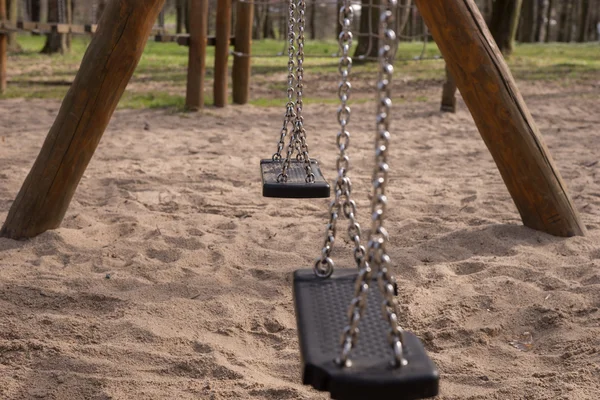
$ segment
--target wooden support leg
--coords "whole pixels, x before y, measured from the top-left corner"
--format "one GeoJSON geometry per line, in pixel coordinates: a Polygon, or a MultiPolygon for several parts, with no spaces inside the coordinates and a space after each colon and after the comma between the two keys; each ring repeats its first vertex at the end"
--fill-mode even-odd
{"type": "Polygon", "coordinates": [[[251,2],[238,2],[236,11],[237,19],[237,23],[235,37],[235,51],[238,55],[234,57],[232,76],[233,90],[233,102],[236,104],[245,104],[249,101],[250,89],[251,61],[252,28],[254,9],[254,4],[251,2]]]}
{"type": "Polygon", "coordinates": [[[231,0],[220,0],[217,5],[216,26],[215,64],[214,91],[214,103],[216,107],[223,107],[227,104],[228,74],[228,58],[230,46],[231,24],[231,0]]]}
{"type": "MultiPolygon", "coordinates": [[[[7,85],[7,63],[8,41],[8,35],[0,33],[0,94],[2,94],[6,91],[7,85]]],[[[7,18],[6,0],[0,0],[0,20],[6,20],[7,18]]]]}
{"type": "Polygon", "coordinates": [[[446,66],[446,81],[443,87],[442,101],[441,106],[441,111],[455,113],[456,111],[456,95],[457,89],[456,84],[452,75],[446,66]]]}
{"type": "Polygon", "coordinates": [[[0,236],[16,239],[30,238],[60,225],[81,178],[139,61],[155,20],[166,0],[114,0],[107,3],[96,34],[92,39],[73,83],[62,104],[57,117],[34,164],[9,212],[0,236]]]}
{"type": "Polygon", "coordinates": [[[417,5],[436,42],[489,150],[493,157],[526,226],[558,236],[585,235],[585,229],[571,200],[564,183],[554,163],[538,129],[519,91],[504,59],[496,46],[483,18],[473,0],[416,0],[417,5]]]}
{"type": "Polygon", "coordinates": [[[191,111],[197,111],[204,107],[204,86],[206,67],[206,54],[208,30],[208,0],[189,0],[190,32],[188,74],[187,81],[186,108],[191,111]]]}

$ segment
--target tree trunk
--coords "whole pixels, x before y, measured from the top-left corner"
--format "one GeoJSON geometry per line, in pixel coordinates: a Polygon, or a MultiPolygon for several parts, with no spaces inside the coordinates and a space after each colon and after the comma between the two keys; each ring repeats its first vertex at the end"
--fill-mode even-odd
{"type": "Polygon", "coordinates": [[[309,28],[309,36],[311,40],[316,40],[317,35],[316,28],[316,9],[317,7],[316,0],[312,0],[310,3],[310,7],[309,28]]]}
{"type": "Polygon", "coordinates": [[[263,39],[274,39],[275,37],[275,33],[273,27],[273,21],[270,14],[270,8],[268,4],[265,7],[265,12],[263,26],[263,39]]]}
{"type": "Polygon", "coordinates": [[[264,18],[263,16],[264,12],[264,4],[257,4],[255,8],[254,16],[253,20],[254,20],[252,28],[252,39],[260,40],[263,32],[263,28],[264,18]]]}
{"type": "Polygon", "coordinates": [[[560,11],[560,16],[558,28],[559,29],[558,42],[567,42],[568,40],[569,20],[570,10],[571,6],[570,1],[564,1],[560,11]]]}
{"type": "Polygon", "coordinates": [[[530,43],[534,41],[535,37],[535,33],[537,20],[536,15],[536,4],[538,0],[523,0],[521,16],[519,27],[519,41],[523,43],[530,43]]]}
{"type": "Polygon", "coordinates": [[[542,40],[542,34],[544,26],[544,21],[546,10],[546,0],[537,0],[536,21],[536,27],[534,37],[534,41],[539,44],[542,40]]]}
{"type": "Polygon", "coordinates": [[[358,44],[354,54],[354,57],[358,59],[369,58],[376,58],[378,54],[379,46],[378,40],[380,7],[381,1],[379,0],[361,0],[361,11],[358,44]]]}
{"type": "Polygon", "coordinates": [[[27,8],[27,13],[30,19],[30,21],[35,22],[41,22],[41,0],[33,0],[30,2],[25,3],[28,7],[27,8]]]}
{"type": "MultiPolygon", "coordinates": [[[[73,0],[66,0],[66,23],[70,25],[73,24],[73,0]]],[[[66,47],[68,51],[70,51],[72,46],[72,35],[73,34],[70,33],[66,34],[66,47]]]]}
{"type": "Polygon", "coordinates": [[[62,104],[57,117],[29,174],[10,209],[6,220],[0,232],[0,236],[15,239],[30,238],[60,226],[81,178],[95,151],[117,105],[138,63],[154,23],[165,0],[114,0],[109,2],[97,32],[93,37],[73,83],[62,104]]]}
{"type": "Polygon", "coordinates": [[[490,26],[490,30],[497,45],[502,53],[506,56],[512,54],[514,41],[518,24],[522,0],[497,0],[494,4],[490,26]]]}
{"type": "Polygon", "coordinates": [[[404,31],[408,22],[409,18],[411,14],[412,4],[412,0],[400,0],[398,3],[397,15],[396,24],[396,31],[398,35],[402,34],[404,31]]]}
{"type": "Polygon", "coordinates": [[[573,4],[573,2],[570,2],[570,5],[568,13],[567,24],[567,31],[566,42],[570,42],[569,43],[573,41],[573,34],[576,27],[577,21],[577,10],[579,2],[576,3],[578,4],[573,4]]]}
{"type": "Polygon", "coordinates": [[[40,0],[39,3],[39,18],[37,21],[44,23],[49,22],[48,17],[49,1],[51,0],[40,0]]]}
{"type": "Polygon", "coordinates": [[[176,0],[176,34],[180,34],[184,32],[184,28],[186,28],[185,19],[186,19],[185,15],[187,14],[187,0],[176,0]]]}
{"type": "Polygon", "coordinates": [[[548,43],[552,40],[552,20],[554,5],[554,0],[548,0],[548,4],[546,20],[546,36],[545,40],[547,44],[548,43]]]}
{"type": "MultiPolygon", "coordinates": [[[[45,54],[50,54],[59,53],[63,54],[67,51],[66,39],[66,35],[55,32],[53,32],[46,35],[47,37],[45,45],[41,52],[45,54]]],[[[56,23],[60,22],[59,13],[59,7],[58,0],[48,0],[48,22],[52,23],[56,23]]]]}

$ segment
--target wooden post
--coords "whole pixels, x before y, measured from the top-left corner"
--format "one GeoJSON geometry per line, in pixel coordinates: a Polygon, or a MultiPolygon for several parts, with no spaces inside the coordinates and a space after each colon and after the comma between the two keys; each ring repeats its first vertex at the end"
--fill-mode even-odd
{"type": "MultiPolygon", "coordinates": [[[[9,20],[12,24],[16,25],[18,21],[19,1],[15,0],[16,1],[11,1],[9,6],[7,6],[8,12],[8,16],[9,20]]],[[[20,47],[17,41],[17,31],[12,32],[8,33],[8,41],[9,51],[20,51],[20,47]]]]}
{"type": "Polygon", "coordinates": [[[228,58],[230,46],[231,24],[231,0],[220,0],[217,5],[216,24],[216,36],[214,74],[214,105],[217,107],[224,107],[227,103],[228,81],[228,58]]]}
{"type": "Polygon", "coordinates": [[[235,53],[232,73],[233,93],[233,102],[236,104],[245,104],[249,101],[250,87],[251,63],[252,29],[254,10],[254,3],[238,2],[236,10],[237,20],[237,24],[235,34],[235,53]]]}
{"type": "Polygon", "coordinates": [[[190,35],[188,73],[187,81],[186,108],[191,111],[197,111],[204,107],[204,84],[206,68],[206,54],[208,30],[208,0],[189,0],[190,35]]]}
{"type": "Polygon", "coordinates": [[[8,216],[0,232],[0,236],[16,239],[30,238],[60,225],[81,178],[137,65],[158,14],[166,0],[115,0],[107,3],[97,31],[92,39],[73,83],[62,104],[57,117],[30,172],[10,209],[8,216]]]}
{"type": "Polygon", "coordinates": [[[443,90],[441,108],[441,112],[447,112],[456,113],[456,96],[457,88],[454,79],[447,66],[446,67],[446,81],[443,86],[443,90]]]}
{"type": "Polygon", "coordinates": [[[492,37],[483,18],[473,0],[416,0],[417,5],[436,42],[489,150],[493,157],[526,226],[558,236],[585,235],[585,229],[538,129],[516,85],[507,65],[492,37]]]}
{"type": "MultiPolygon", "coordinates": [[[[6,91],[7,85],[7,66],[8,38],[7,34],[0,33],[0,94],[2,94],[6,91]]],[[[7,20],[7,15],[6,0],[0,0],[0,20],[7,20]]]]}

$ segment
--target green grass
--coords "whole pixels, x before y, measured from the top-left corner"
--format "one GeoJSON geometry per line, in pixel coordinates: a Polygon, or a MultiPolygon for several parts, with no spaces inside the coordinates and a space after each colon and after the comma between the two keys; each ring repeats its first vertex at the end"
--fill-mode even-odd
{"type": "MultiPolygon", "coordinates": [[[[11,54],[9,60],[9,89],[1,98],[22,98],[61,99],[66,94],[69,84],[73,79],[90,40],[89,36],[75,38],[71,52],[64,55],[43,55],[38,53],[44,43],[44,37],[21,35],[18,40],[23,50],[20,54],[11,54]]],[[[157,43],[149,41],[128,89],[119,104],[120,108],[155,108],[166,107],[183,110],[187,70],[187,48],[172,44],[157,43]]],[[[571,81],[596,79],[600,71],[600,52],[597,43],[583,44],[552,44],[518,45],[508,61],[514,76],[519,80],[571,81]]],[[[262,107],[282,106],[286,83],[278,77],[284,77],[287,69],[287,50],[285,42],[272,40],[254,42],[253,77],[256,85],[268,90],[252,97],[250,103],[262,107]],[[276,79],[271,74],[278,74],[276,79]]],[[[408,81],[440,82],[444,77],[444,63],[440,60],[409,61],[423,53],[428,58],[440,57],[435,43],[415,43],[401,43],[398,54],[397,69],[399,76],[408,81]]],[[[318,75],[317,81],[337,82],[338,77],[336,53],[338,49],[336,41],[308,41],[305,48],[307,81],[311,75],[318,75]]],[[[370,62],[356,62],[352,71],[353,81],[372,80],[377,71],[377,64],[370,62]]],[[[337,102],[336,92],[318,97],[307,96],[305,102],[310,103],[333,104],[337,102]]],[[[207,87],[209,90],[213,76],[214,48],[209,47],[207,54],[207,87]]],[[[354,102],[370,101],[363,94],[354,97],[354,102]]],[[[417,96],[412,101],[427,101],[427,97],[417,96]]],[[[207,92],[207,103],[211,104],[212,100],[207,92]]]]}

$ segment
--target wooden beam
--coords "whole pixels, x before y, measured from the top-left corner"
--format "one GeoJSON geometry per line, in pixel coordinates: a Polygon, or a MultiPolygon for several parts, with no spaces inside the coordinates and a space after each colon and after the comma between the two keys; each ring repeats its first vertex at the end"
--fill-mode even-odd
{"type": "Polygon", "coordinates": [[[66,33],[79,34],[94,34],[97,29],[97,25],[77,25],[54,23],[47,23],[27,22],[19,21],[15,23],[4,20],[0,20],[0,32],[7,32],[20,31],[42,33],[50,33],[54,32],[66,34],[66,33]]]}
{"type": "MultiPolygon", "coordinates": [[[[190,40],[189,34],[178,34],[174,35],[170,34],[161,34],[159,33],[153,36],[156,43],[176,43],[182,46],[189,46],[190,40]]],[[[212,46],[216,46],[216,37],[208,37],[206,42],[208,47],[212,46]]],[[[229,40],[229,45],[234,47],[235,43],[235,38],[232,36],[229,40]]]]}
{"type": "Polygon", "coordinates": [[[186,100],[186,108],[191,111],[196,111],[204,107],[204,84],[206,68],[206,53],[208,29],[208,0],[189,0],[190,34],[189,59],[188,68],[186,100]]]}
{"type": "Polygon", "coordinates": [[[238,2],[236,10],[237,21],[235,37],[236,37],[235,49],[235,53],[232,73],[233,95],[233,102],[236,104],[245,104],[249,101],[250,93],[251,57],[252,33],[254,6],[254,2],[238,2]]]}
{"type": "Polygon", "coordinates": [[[0,236],[16,239],[30,238],[60,225],[83,174],[138,63],[155,21],[166,0],[119,0],[108,2],[101,19],[97,33],[92,39],[73,83],[62,104],[57,117],[30,172],[9,211],[8,216],[0,232],[0,236]]]}
{"type": "MultiPolygon", "coordinates": [[[[2,94],[6,91],[7,85],[7,64],[8,60],[7,56],[8,50],[8,35],[4,33],[0,32],[0,94],[2,94]]],[[[0,0],[0,20],[6,20],[7,16],[6,0],[0,0]]]]}
{"type": "Polygon", "coordinates": [[[216,18],[216,40],[214,74],[214,105],[217,107],[224,107],[227,103],[228,81],[228,66],[229,46],[230,44],[232,3],[231,0],[222,0],[218,2],[216,18]]]}
{"type": "Polygon", "coordinates": [[[457,88],[454,79],[447,66],[446,67],[446,81],[443,86],[443,90],[441,108],[441,112],[447,112],[456,113],[456,96],[457,88]]]}
{"type": "Polygon", "coordinates": [[[417,5],[436,42],[485,142],[497,165],[508,189],[526,226],[558,236],[584,235],[586,231],[571,200],[564,183],[554,163],[538,129],[519,91],[504,59],[493,40],[484,20],[473,0],[416,0],[417,5]]]}

